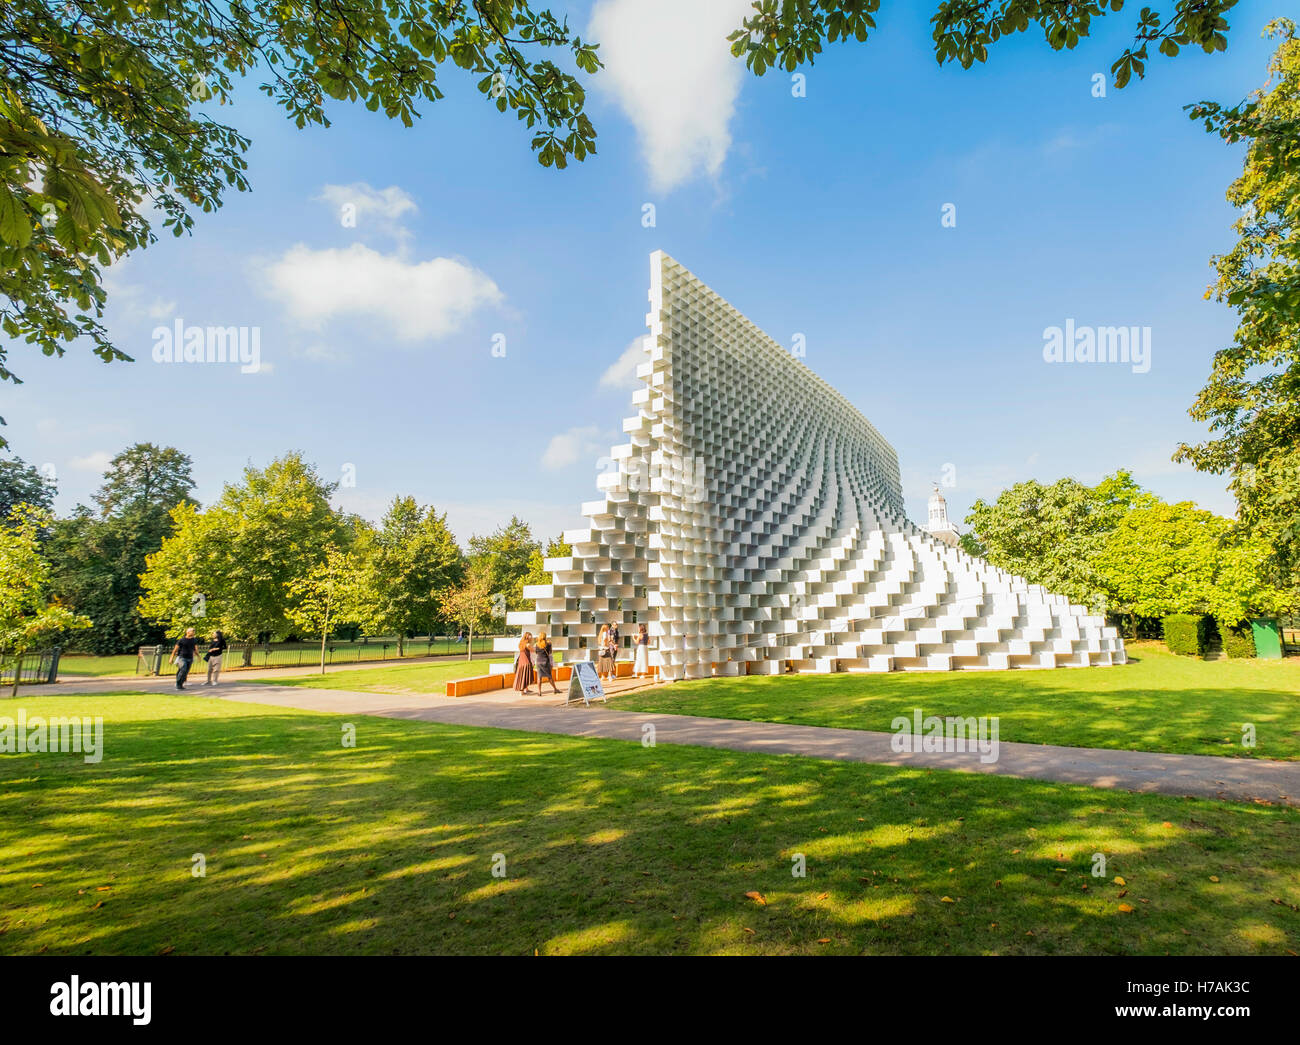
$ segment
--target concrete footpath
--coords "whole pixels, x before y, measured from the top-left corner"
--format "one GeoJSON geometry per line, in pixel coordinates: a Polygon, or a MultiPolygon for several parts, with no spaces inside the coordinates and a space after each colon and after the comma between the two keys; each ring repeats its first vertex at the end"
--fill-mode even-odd
{"type": "MultiPolygon", "coordinates": [[[[1000,742],[997,762],[983,763],[978,752],[893,752],[891,733],[615,710],[604,705],[564,707],[554,695],[523,697],[509,689],[459,699],[427,694],[390,694],[224,681],[217,689],[192,684],[185,692],[196,699],[222,699],[347,715],[363,714],[419,721],[641,742],[644,724],[653,723],[657,745],[683,745],[920,768],[966,771],[1126,790],[1300,806],[1300,762],[1143,752],[1000,742]]],[[[24,687],[23,695],[103,692],[104,686],[89,682],[66,682],[48,687],[24,687]]],[[[176,693],[171,679],[117,682],[117,689],[176,693]]]]}

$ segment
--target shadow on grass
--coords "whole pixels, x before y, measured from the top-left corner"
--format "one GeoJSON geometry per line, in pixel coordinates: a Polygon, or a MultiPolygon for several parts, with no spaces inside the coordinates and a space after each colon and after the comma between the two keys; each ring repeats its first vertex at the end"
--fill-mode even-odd
{"type": "Polygon", "coordinates": [[[1290,810],[1125,794],[1064,785],[676,747],[663,747],[355,717],[356,748],[342,747],[344,718],[138,697],[136,718],[104,701],[106,755],[98,766],[60,755],[0,757],[0,953],[105,953],[532,953],[717,952],[1278,953],[1298,949],[1300,817],[1290,810]],[[1108,856],[1105,877],[1090,874],[1098,852],[1108,856]],[[206,878],[191,875],[195,853],[206,859],[206,878]],[[802,856],[807,877],[793,876],[802,856]]]}

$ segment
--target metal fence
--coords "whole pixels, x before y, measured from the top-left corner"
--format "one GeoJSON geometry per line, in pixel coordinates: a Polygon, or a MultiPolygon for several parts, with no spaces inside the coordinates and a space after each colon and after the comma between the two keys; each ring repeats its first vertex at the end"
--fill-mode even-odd
{"type": "Polygon", "coordinates": [[[52,683],[56,681],[61,650],[59,646],[43,650],[28,652],[16,658],[11,655],[0,656],[0,687],[13,686],[16,672],[20,683],[52,683]]]}
{"type": "MultiPolygon", "coordinates": [[[[326,646],[325,660],[327,665],[405,659],[421,657],[467,655],[469,643],[465,640],[457,641],[455,636],[425,636],[405,640],[399,656],[397,637],[368,638],[363,640],[330,642],[326,646]]],[[[222,671],[284,667],[304,667],[320,664],[321,643],[265,643],[231,642],[223,657],[222,671]]],[[[175,642],[153,646],[142,646],[137,651],[136,675],[158,675],[169,671],[171,653],[175,642]]],[[[492,652],[494,635],[475,635],[473,641],[474,654],[492,652]]],[[[200,643],[200,658],[204,646],[200,643]]]]}

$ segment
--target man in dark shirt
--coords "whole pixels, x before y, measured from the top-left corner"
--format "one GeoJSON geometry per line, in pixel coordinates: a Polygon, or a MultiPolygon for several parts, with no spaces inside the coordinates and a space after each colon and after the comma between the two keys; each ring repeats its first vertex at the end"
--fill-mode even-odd
{"type": "Polygon", "coordinates": [[[197,643],[196,630],[191,626],[186,631],[183,637],[178,640],[172,654],[172,661],[177,665],[176,684],[177,690],[184,690],[185,682],[193,662],[197,643]]]}

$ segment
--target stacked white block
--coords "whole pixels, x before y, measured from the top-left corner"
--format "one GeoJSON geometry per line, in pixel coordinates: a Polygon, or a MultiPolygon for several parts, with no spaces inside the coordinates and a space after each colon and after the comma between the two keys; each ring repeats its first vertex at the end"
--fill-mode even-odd
{"type": "MultiPolygon", "coordinates": [[[[1125,661],[1123,642],[1103,618],[932,538],[905,518],[896,451],[846,399],[666,254],[651,255],[649,334],[637,373],[645,385],[632,395],[636,414],[623,422],[628,442],[611,450],[612,467],[597,481],[603,498],[581,505],[588,527],[565,533],[573,555],[545,560],[553,582],[523,589],[537,609],[510,613],[507,624],[547,633],[569,659],[593,646],[601,623],[619,620],[625,641],[643,620],[657,648],[664,680],[792,670],[953,670],[1105,665],[1125,661]]],[[[501,651],[514,651],[516,639],[497,641],[501,651]]]]}

